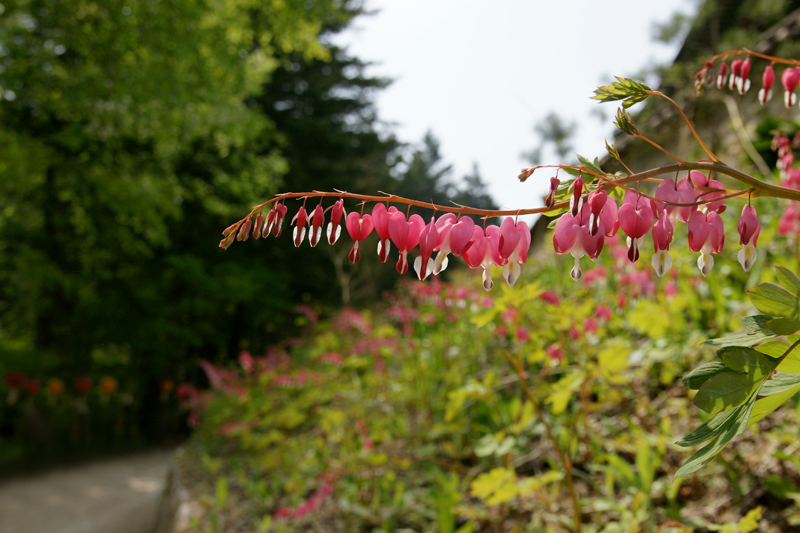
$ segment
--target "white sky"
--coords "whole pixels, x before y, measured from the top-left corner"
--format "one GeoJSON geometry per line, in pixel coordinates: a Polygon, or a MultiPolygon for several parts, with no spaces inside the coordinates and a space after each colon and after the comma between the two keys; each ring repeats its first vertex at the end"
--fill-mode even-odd
{"type": "MultiPolygon", "coordinates": [[[[573,144],[576,152],[591,158],[605,154],[603,138],[611,138],[614,104],[601,104],[589,99],[596,86],[612,82],[614,75],[631,76],[649,64],[670,62],[677,53],[678,45],[667,47],[651,41],[653,23],[667,21],[674,12],[695,13],[693,0],[617,0],[612,3],[589,0],[494,0],[367,0],[366,7],[379,13],[357,19],[353,28],[334,39],[360,59],[377,63],[369,73],[395,79],[394,83],[376,96],[380,119],[398,124],[395,130],[400,141],[418,143],[429,129],[439,138],[444,162],[453,164],[455,179],[470,173],[475,161],[500,208],[514,209],[539,206],[551,175],[541,170],[523,185],[516,178],[521,168],[528,165],[519,154],[536,146],[538,137],[533,133],[533,126],[552,111],[579,124],[573,144]],[[603,122],[590,113],[599,106],[608,118],[603,122]]],[[[544,153],[544,163],[557,163],[554,154],[544,153]]]]}

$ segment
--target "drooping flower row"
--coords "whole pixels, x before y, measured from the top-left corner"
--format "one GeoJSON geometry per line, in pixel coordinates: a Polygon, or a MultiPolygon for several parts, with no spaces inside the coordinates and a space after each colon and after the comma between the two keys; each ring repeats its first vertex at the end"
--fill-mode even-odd
{"type": "MultiPolygon", "coordinates": [[[[293,225],[292,238],[295,246],[301,246],[308,229],[308,242],[313,248],[320,242],[326,215],[330,210],[330,218],[326,230],[326,240],[333,245],[341,235],[342,220],[353,243],[348,259],[354,264],[360,260],[363,241],[374,231],[378,236],[377,252],[380,262],[389,261],[392,244],[398,249],[396,269],[401,275],[409,271],[409,253],[419,247],[419,254],[412,264],[420,280],[441,273],[448,265],[448,255],[463,257],[470,268],[483,268],[483,285],[488,292],[493,286],[491,267],[503,267],[503,276],[509,285],[514,285],[521,274],[521,265],[526,262],[531,240],[530,230],[524,221],[515,222],[512,218],[505,218],[500,226],[495,225],[479,226],[469,217],[447,213],[437,218],[433,215],[427,225],[421,216],[414,214],[408,217],[394,206],[387,207],[384,203],[376,203],[371,214],[346,213],[342,198],[326,209],[319,203],[309,215],[302,205],[291,221],[293,225]]],[[[236,229],[236,224],[225,230],[219,247],[226,248],[235,240],[246,241],[251,234],[255,238],[281,235],[283,222],[287,214],[287,207],[282,202],[276,202],[265,218],[261,213],[249,218],[236,229]]]]}
{"type": "MultiPolygon", "coordinates": [[[[581,276],[580,259],[585,255],[595,260],[602,250],[605,238],[614,236],[620,227],[627,236],[628,258],[631,262],[637,261],[646,235],[651,234],[655,253],[650,262],[660,278],[672,267],[672,259],[668,252],[678,222],[687,223],[689,247],[694,252],[700,252],[697,265],[705,277],[714,265],[713,255],[721,252],[725,241],[723,222],[719,214],[725,211],[724,199],[713,200],[724,196],[724,188],[717,180],[710,180],[700,171],[690,171],[687,177],[677,182],[673,179],[665,179],[659,185],[652,200],[631,190],[627,192],[621,207],[604,191],[597,189],[589,193],[580,177],[574,181],[569,210],[557,221],[553,237],[554,250],[559,254],[572,254],[576,260],[570,276],[577,281],[581,276]],[[708,202],[698,207],[698,201],[708,202]]],[[[743,248],[737,256],[745,272],[751,268],[757,257],[756,245],[760,231],[760,225],[755,208],[749,204],[744,207],[737,227],[743,248]]],[[[558,179],[551,182],[551,192],[559,186],[558,179]]]]}
{"type": "MultiPolygon", "coordinates": [[[[697,74],[697,83],[703,83],[714,84],[719,89],[737,90],[741,96],[746,94],[751,86],[750,74],[751,70],[750,57],[743,59],[738,58],[731,61],[729,70],[727,62],[723,61],[715,74],[713,61],[707,61],[704,68],[697,74]]],[[[797,103],[797,90],[800,85],[800,67],[791,66],[784,69],[781,75],[781,82],[785,90],[783,100],[786,108],[790,108],[797,103]]],[[[776,74],[772,63],[764,69],[762,76],[762,86],[758,94],[759,101],[763,106],[773,97],[772,89],[776,79],[776,74]]]]}

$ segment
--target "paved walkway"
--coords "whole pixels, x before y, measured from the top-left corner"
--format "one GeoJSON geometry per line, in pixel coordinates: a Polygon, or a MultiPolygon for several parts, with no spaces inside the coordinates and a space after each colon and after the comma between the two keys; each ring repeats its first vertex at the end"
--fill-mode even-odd
{"type": "Polygon", "coordinates": [[[38,475],[13,479],[0,484],[0,533],[152,533],[158,505],[173,451],[158,451],[144,454],[102,461],[86,465],[61,469],[38,475]]]}

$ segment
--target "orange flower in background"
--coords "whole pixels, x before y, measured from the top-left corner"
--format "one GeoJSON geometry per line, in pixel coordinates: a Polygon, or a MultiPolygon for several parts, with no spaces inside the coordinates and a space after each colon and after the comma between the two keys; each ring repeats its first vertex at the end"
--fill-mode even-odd
{"type": "Polygon", "coordinates": [[[57,396],[63,393],[65,389],[65,384],[61,379],[55,378],[51,378],[47,383],[47,391],[53,396],[57,396]]]}
{"type": "Polygon", "coordinates": [[[98,385],[103,394],[109,395],[112,394],[116,391],[118,387],[118,383],[116,379],[112,377],[106,376],[101,378],[98,385]]]}
{"type": "Polygon", "coordinates": [[[79,394],[84,395],[88,394],[91,391],[93,384],[91,379],[87,377],[80,377],[75,380],[74,385],[75,389],[79,394]]]}
{"type": "Polygon", "coordinates": [[[174,389],[175,385],[174,380],[166,379],[161,381],[160,385],[160,389],[162,394],[167,395],[171,393],[174,389]]]}

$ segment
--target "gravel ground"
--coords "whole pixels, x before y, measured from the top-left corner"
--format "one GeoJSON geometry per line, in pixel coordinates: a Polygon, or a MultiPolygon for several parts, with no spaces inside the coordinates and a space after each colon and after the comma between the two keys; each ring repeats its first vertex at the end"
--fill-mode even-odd
{"type": "Polygon", "coordinates": [[[3,482],[0,486],[0,533],[151,533],[154,526],[159,500],[163,490],[173,450],[168,450],[101,461],[84,465],[56,470],[33,476],[21,477],[3,482]]]}

